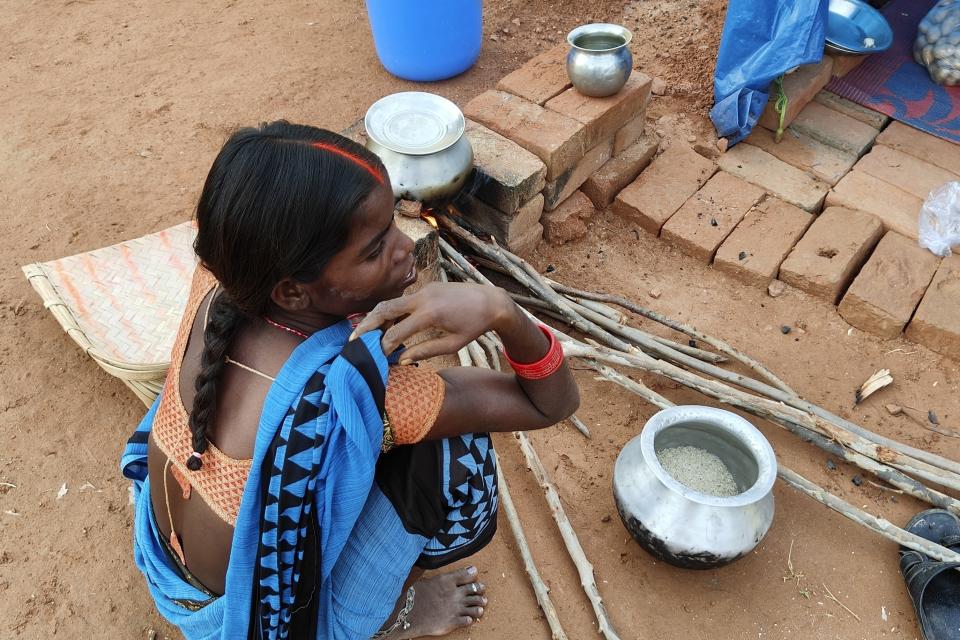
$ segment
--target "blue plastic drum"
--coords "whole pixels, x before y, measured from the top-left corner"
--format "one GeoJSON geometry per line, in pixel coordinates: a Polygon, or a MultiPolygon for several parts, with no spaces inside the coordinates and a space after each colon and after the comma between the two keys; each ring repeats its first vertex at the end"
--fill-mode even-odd
{"type": "Polygon", "coordinates": [[[472,66],[479,56],[482,40],[482,0],[365,0],[376,50],[381,63],[390,73],[404,79],[415,81],[433,81],[445,79],[460,74],[472,66]]]}

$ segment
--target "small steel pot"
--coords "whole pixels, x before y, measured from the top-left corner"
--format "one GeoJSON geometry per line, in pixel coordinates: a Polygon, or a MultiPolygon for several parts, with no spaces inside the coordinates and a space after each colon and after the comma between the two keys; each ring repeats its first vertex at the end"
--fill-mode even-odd
{"type": "Polygon", "coordinates": [[[706,569],[725,565],[748,553],[760,542],[772,524],[774,512],[773,486],[778,466],[772,447],[756,428],[738,415],[715,408],[698,406],[678,406],[658,412],[647,423],[641,433],[625,445],[616,462],[613,481],[614,498],[623,523],[637,542],[653,555],[669,563],[685,568],[706,569]],[[695,491],[674,479],[658,462],[657,451],[680,446],[696,446],[718,456],[728,467],[741,493],[731,497],[712,496],[695,491]]]}
{"type": "Polygon", "coordinates": [[[386,96],[370,107],[365,118],[367,138],[366,146],[381,158],[389,174],[395,198],[428,202],[439,202],[451,199],[462,189],[472,170],[474,157],[471,144],[464,134],[466,120],[457,106],[443,97],[423,92],[404,92],[386,96]]]}
{"type": "Polygon", "coordinates": [[[571,47],[566,62],[568,75],[575,88],[582,94],[594,97],[604,97],[616,94],[626,83],[632,70],[633,62],[629,44],[632,39],[632,32],[624,27],[613,24],[598,23],[580,26],[568,33],[567,40],[571,47]]]}

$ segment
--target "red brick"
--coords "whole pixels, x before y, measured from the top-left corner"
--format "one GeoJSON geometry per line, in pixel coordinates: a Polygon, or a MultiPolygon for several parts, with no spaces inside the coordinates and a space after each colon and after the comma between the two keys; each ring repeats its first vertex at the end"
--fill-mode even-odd
{"type": "Polygon", "coordinates": [[[577,121],[518,97],[507,93],[491,90],[477,96],[464,107],[464,114],[506,137],[539,157],[547,167],[546,180],[552,181],[576,164],[583,156],[586,150],[584,125],[577,121]]]}
{"type": "Polygon", "coordinates": [[[915,157],[882,145],[876,146],[856,164],[855,168],[892,185],[923,200],[927,198],[932,190],[956,178],[952,173],[915,157]]]}
{"type": "Polygon", "coordinates": [[[559,245],[583,237],[588,232],[584,220],[592,216],[595,208],[589,198],[581,192],[577,191],[561,203],[555,210],[544,213],[541,221],[544,228],[544,237],[550,244],[559,245]]]}
{"type": "Polygon", "coordinates": [[[519,237],[507,244],[507,248],[516,255],[523,257],[529,257],[538,247],[543,237],[543,227],[539,222],[535,226],[519,237]]]}
{"type": "Polygon", "coordinates": [[[418,270],[417,281],[406,290],[407,293],[413,293],[429,283],[439,279],[439,234],[430,224],[419,218],[411,218],[398,213],[394,215],[395,222],[401,231],[414,241],[414,252],[415,264],[418,270]]]}
{"type": "MultiPolygon", "coordinates": [[[[791,124],[796,118],[800,112],[829,81],[831,76],[832,62],[829,58],[825,57],[818,63],[805,65],[784,77],[783,84],[784,92],[788,98],[787,108],[783,123],[785,127],[791,124]]],[[[771,84],[768,103],[758,122],[760,126],[773,130],[778,129],[780,118],[774,107],[779,95],[779,91],[775,85],[771,84]]]]}
{"type": "Polygon", "coordinates": [[[890,121],[890,117],[885,114],[873,110],[842,97],[829,91],[823,90],[818,93],[813,100],[827,107],[870,125],[875,129],[880,130],[890,121]]]}
{"type": "Polygon", "coordinates": [[[792,125],[793,129],[831,146],[854,154],[859,157],[865,153],[873,143],[878,134],[877,130],[869,125],[816,102],[812,102],[805,107],[794,121],[792,125]]]}
{"type": "Polygon", "coordinates": [[[720,247],[715,256],[714,265],[717,269],[753,286],[766,287],[777,275],[780,265],[815,218],[810,213],[773,197],[768,197],[746,215],[720,247]]]}
{"type": "Polygon", "coordinates": [[[532,229],[539,226],[539,221],[542,215],[544,199],[542,194],[536,194],[531,200],[523,205],[515,213],[505,213],[494,208],[475,197],[470,195],[464,195],[457,199],[458,208],[469,226],[479,232],[494,236],[501,244],[509,245],[525,235],[532,229]]]}
{"type": "Polygon", "coordinates": [[[646,122],[646,108],[641,113],[626,124],[615,134],[614,141],[614,155],[618,155],[639,140],[644,133],[646,122]]]}
{"type": "Polygon", "coordinates": [[[741,143],[721,155],[718,162],[720,168],[762,188],[783,200],[811,212],[818,211],[829,188],[827,184],[815,178],[802,170],[783,162],[767,152],[746,143],[741,143]]]}
{"type": "Polygon", "coordinates": [[[674,144],[652,161],[649,167],[617,196],[613,205],[614,213],[632,221],[656,236],[663,225],[673,213],[717,171],[715,164],[687,147],[679,144],[674,144]]]}
{"type": "Polygon", "coordinates": [[[952,255],[943,259],[915,314],[906,331],[907,338],[926,347],[956,360],[960,360],[960,288],[960,255],[952,255]]]}
{"type": "Polygon", "coordinates": [[[721,170],[711,178],[700,190],[687,200],[673,216],[663,226],[661,236],[668,242],[686,253],[709,263],[718,247],[752,207],[764,196],[763,190],[721,170]]]}
{"type": "Polygon", "coordinates": [[[545,209],[549,211],[554,209],[575,191],[580,188],[589,177],[611,159],[613,142],[611,138],[593,147],[575,166],[569,169],[553,181],[547,182],[543,190],[545,201],[545,209]]]}
{"type": "Polygon", "coordinates": [[[784,162],[807,172],[829,185],[834,185],[848,172],[857,160],[856,156],[822,143],[789,127],[785,132],[780,142],[775,142],[775,133],[763,128],[756,128],[746,140],[746,142],[763,150],[784,162]]]}
{"type": "Polygon", "coordinates": [[[900,122],[894,121],[879,136],[875,142],[914,156],[948,171],[960,177],[960,145],[931,135],[913,128],[900,122]]]}
{"type": "Polygon", "coordinates": [[[836,304],[854,276],[883,234],[883,228],[879,219],[865,212],[835,207],[830,207],[820,214],[794,248],[780,267],[778,279],[790,285],[836,304]]]}
{"type": "Polygon", "coordinates": [[[842,77],[861,64],[867,57],[866,55],[852,55],[832,54],[827,55],[833,60],[832,68],[832,77],[842,77]]]}
{"type": "Polygon", "coordinates": [[[473,149],[475,167],[478,173],[478,186],[472,194],[503,212],[512,213],[544,188],[546,167],[538,157],[501,135],[475,122],[468,120],[465,133],[470,141],[473,149]]]}
{"type": "Polygon", "coordinates": [[[586,129],[585,146],[590,147],[615,136],[616,132],[636,117],[644,114],[649,97],[651,82],[650,77],[635,70],[620,91],[612,96],[600,98],[585,96],[574,88],[570,88],[546,103],[547,108],[583,123],[586,129]]]}
{"type": "Polygon", "coordinates": [[[919,213],[922,203],[920,199],[890,184],[855,168],[843,178],[826,197],[826,206],[839,206],[858,209],[876,215],[882,222],[885,228],[913,238],[917,238],[919,213]]]}
{"type": "Polygon", "coordinates": [[[881,241],[850,287],[838,308],[840,315],[850,324],[864,331],[886,338],[894,338],[900,335],[915,310],[937,269],[939,262],[938,257],[917,245],[916,241],[889,231],[881,241]]]}
{"type": "Polygon", "coordinates": [[[617,156],[609,160],[598,170],[590,176],[582,186],[582,190],[590,199],[596,207],[602,209],[608,207],[622,189],[636,178],[650,162],[658,150],[659,141],[654,134],[644,135],[640,140],[617,156]]]}
{"type": "Polygon", "coordinates": [[[532,58],[519,68],[501,79],[497,85],[497,89],[508,92],[540,105],[563,92],[571,86],[566,67],[566,58],[570,49],[569,44],[563,43],[532,58]]]}

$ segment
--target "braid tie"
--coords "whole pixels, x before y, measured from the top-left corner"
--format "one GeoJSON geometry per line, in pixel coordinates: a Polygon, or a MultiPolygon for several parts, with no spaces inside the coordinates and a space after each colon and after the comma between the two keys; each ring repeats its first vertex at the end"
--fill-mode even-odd
{"type": "Polygon", "coordinates": [[[226,361],[227,350],[243,318],[242,313],[223,292],[212,301],[209,311],[209,321],[204,328],[204,343],[201,359],[201,370],[195,381],[196,393],[189,419],[193,451],[186,461],[186,466],[193,471],[199,470],[203,464],[203,453],[207,450],[209,442],[207,436],[208,429],[215,419],[216,411],[217,386],[226,361]]]}

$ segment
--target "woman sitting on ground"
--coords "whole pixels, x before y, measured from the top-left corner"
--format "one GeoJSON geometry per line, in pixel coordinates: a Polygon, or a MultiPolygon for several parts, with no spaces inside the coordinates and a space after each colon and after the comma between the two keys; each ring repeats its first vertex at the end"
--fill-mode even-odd
{"type": "Polygon", "coordinates": [[[412,242],[393,223],[394,202],[386,170],[375,155],[344,137],[319,129],[280,122],[234,133],[217,156],[198,202],[196,252],[200,261],[173,352],[165,387],[129,442],[123,461],[124,473],[136,482],[135,558],[161,613],[189,638],[407,638],[445,634],[480,619],[488,602],[474,566],[423,580],[421,573],[457,562],[486,545],[496,529],[497,495],[495,460],[488,432],[538,429],[568,417],[578,405],[578,390],[552,334],[530,321],[501,289],[467,284],[432,284],[412,295],[399,297],[416,278],[412,242]],[[491,329],[500,336],[515,374],[463,367],[431,371],[415,362],[455,351],[491,329]],[[442,334],[403,351],[403,341],[429,327],[442,334]],[[348,317],[367,314],[354,330],[348,317]]]}

